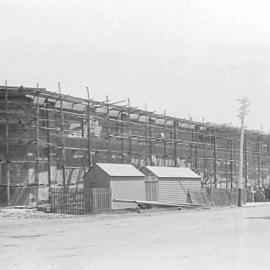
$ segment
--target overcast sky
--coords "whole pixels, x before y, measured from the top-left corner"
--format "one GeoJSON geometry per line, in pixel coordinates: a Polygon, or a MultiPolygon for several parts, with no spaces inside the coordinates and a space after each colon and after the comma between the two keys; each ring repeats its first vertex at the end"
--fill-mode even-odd
{"type": "Polygon", "coordinates": [[[107,94],[111,100],[121,100],[130,97],[132,105],[143,108],[147,102],[147,109],[161,113],[165,110],[171,115],[186,118],[191,115],[194,120],[202,120],[220,123],[231,123],[238,126],[236,99],[245,95],[251,99],[251,109],[247,122],[249,128],[270,132],[269,108],[270,96],[270,2],[266,0],[137,0],[61,0],[0,0],[0,83],[4,85],[4,79],[8,80],[8,85],[20,85],[34,87],[38,81],[40,86],[56,92],[58,80],[62,83],[63,93],[82,97],[86,97],[85,85],[90,87],[92,97],[98,100],[104,100],[107,94]]]}

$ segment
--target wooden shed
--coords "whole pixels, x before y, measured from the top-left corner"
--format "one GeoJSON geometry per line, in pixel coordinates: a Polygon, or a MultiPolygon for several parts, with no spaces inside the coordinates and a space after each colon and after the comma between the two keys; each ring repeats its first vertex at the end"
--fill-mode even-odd
{"type": "MultiPolygon", "coordinates": [[[[144,166],[141,171],[149,178],[151,177],[153,179],[153,184],[158,186],[154,189],[157,190],[157,195],[156,197],[158,201],[162,202],[185,203],[190,201],[188,197],[191,192],[192,195],[192,191],[198,192],[201,188],[201,177],[190,169],[181,167],[168,167],[148,166],[144,166]]],[[[146,185],[146,189],[148,188],[146,185]]]]}
{"type": "Polygon", "coordinates": [[[94,167],[89,170],[84,177],[84,184],[85,188],[111,188],[112,209],[121,209],[134,207],[134,205],[129,203],[125,203],[113,202],[113,199],[132,200],[145,200],[145,178],[144,174],[140,172],[137,168],[130,164],[122,164],[100,163],[96,163],[94,167]]]}

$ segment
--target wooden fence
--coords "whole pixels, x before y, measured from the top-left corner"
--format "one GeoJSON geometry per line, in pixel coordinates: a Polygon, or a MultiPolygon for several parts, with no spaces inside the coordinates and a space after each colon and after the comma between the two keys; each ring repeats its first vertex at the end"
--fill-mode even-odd
{"type": "Polygon", "coordinates": [[[102,211],[106,210],[111,209],[111,189],[109,188],[92,188],[91,191],[92,210],[92,212],[96,213],[102,211]]]}
{"type": "Polygon", "coordinates": [[[111,210],[111,188],[82,188],[64,187],[66,188],[60,187],[50,188],[52,211],[53,213],[74,214],[81,214],[96,213],[105,210],[111,210]]]}

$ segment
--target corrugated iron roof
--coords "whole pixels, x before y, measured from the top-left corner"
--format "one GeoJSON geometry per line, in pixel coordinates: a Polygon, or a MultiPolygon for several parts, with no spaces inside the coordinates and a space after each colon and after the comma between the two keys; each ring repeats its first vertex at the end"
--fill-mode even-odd
{"type": "Polygon", "coordinates": [[[137,168],[130,164],[120,164],[102,163],[96,163],[97,167],[98,166],[110,176],[115,177],[115,176],[126,177],[143,177],[146,176],[137,169],[137,168]]]}
{"type": "Polygon", "coordinates": [[[153,173],[156,177],[163,178],[196,178],[200,179],[201,177],[201,176],[197,174],[190,169],[185,167],[169,167],[151,166],[146,166],[147,169],[153,173]]]}

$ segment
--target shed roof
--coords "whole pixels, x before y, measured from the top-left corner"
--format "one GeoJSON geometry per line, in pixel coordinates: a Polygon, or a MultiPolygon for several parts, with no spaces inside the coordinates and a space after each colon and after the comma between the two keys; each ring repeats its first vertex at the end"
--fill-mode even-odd
{"type": "Polygon", "coordinates": [[[145,167],[157,177],[160,178],[193,178],[201,179],[201,176],[197,174],[190,169],[185,167],[169,167],[151,166],[147,166],[145,167]]]}
{"type": "Polygon", "coordinates": [[[137,169],[137,168],[130,164],[121,164],[103,163],[96,163],[96,166],[100,167],[102,170],[110,176],[115,177],[119,176],[122,177],[144,177],[146,176],[137,169]]]}

